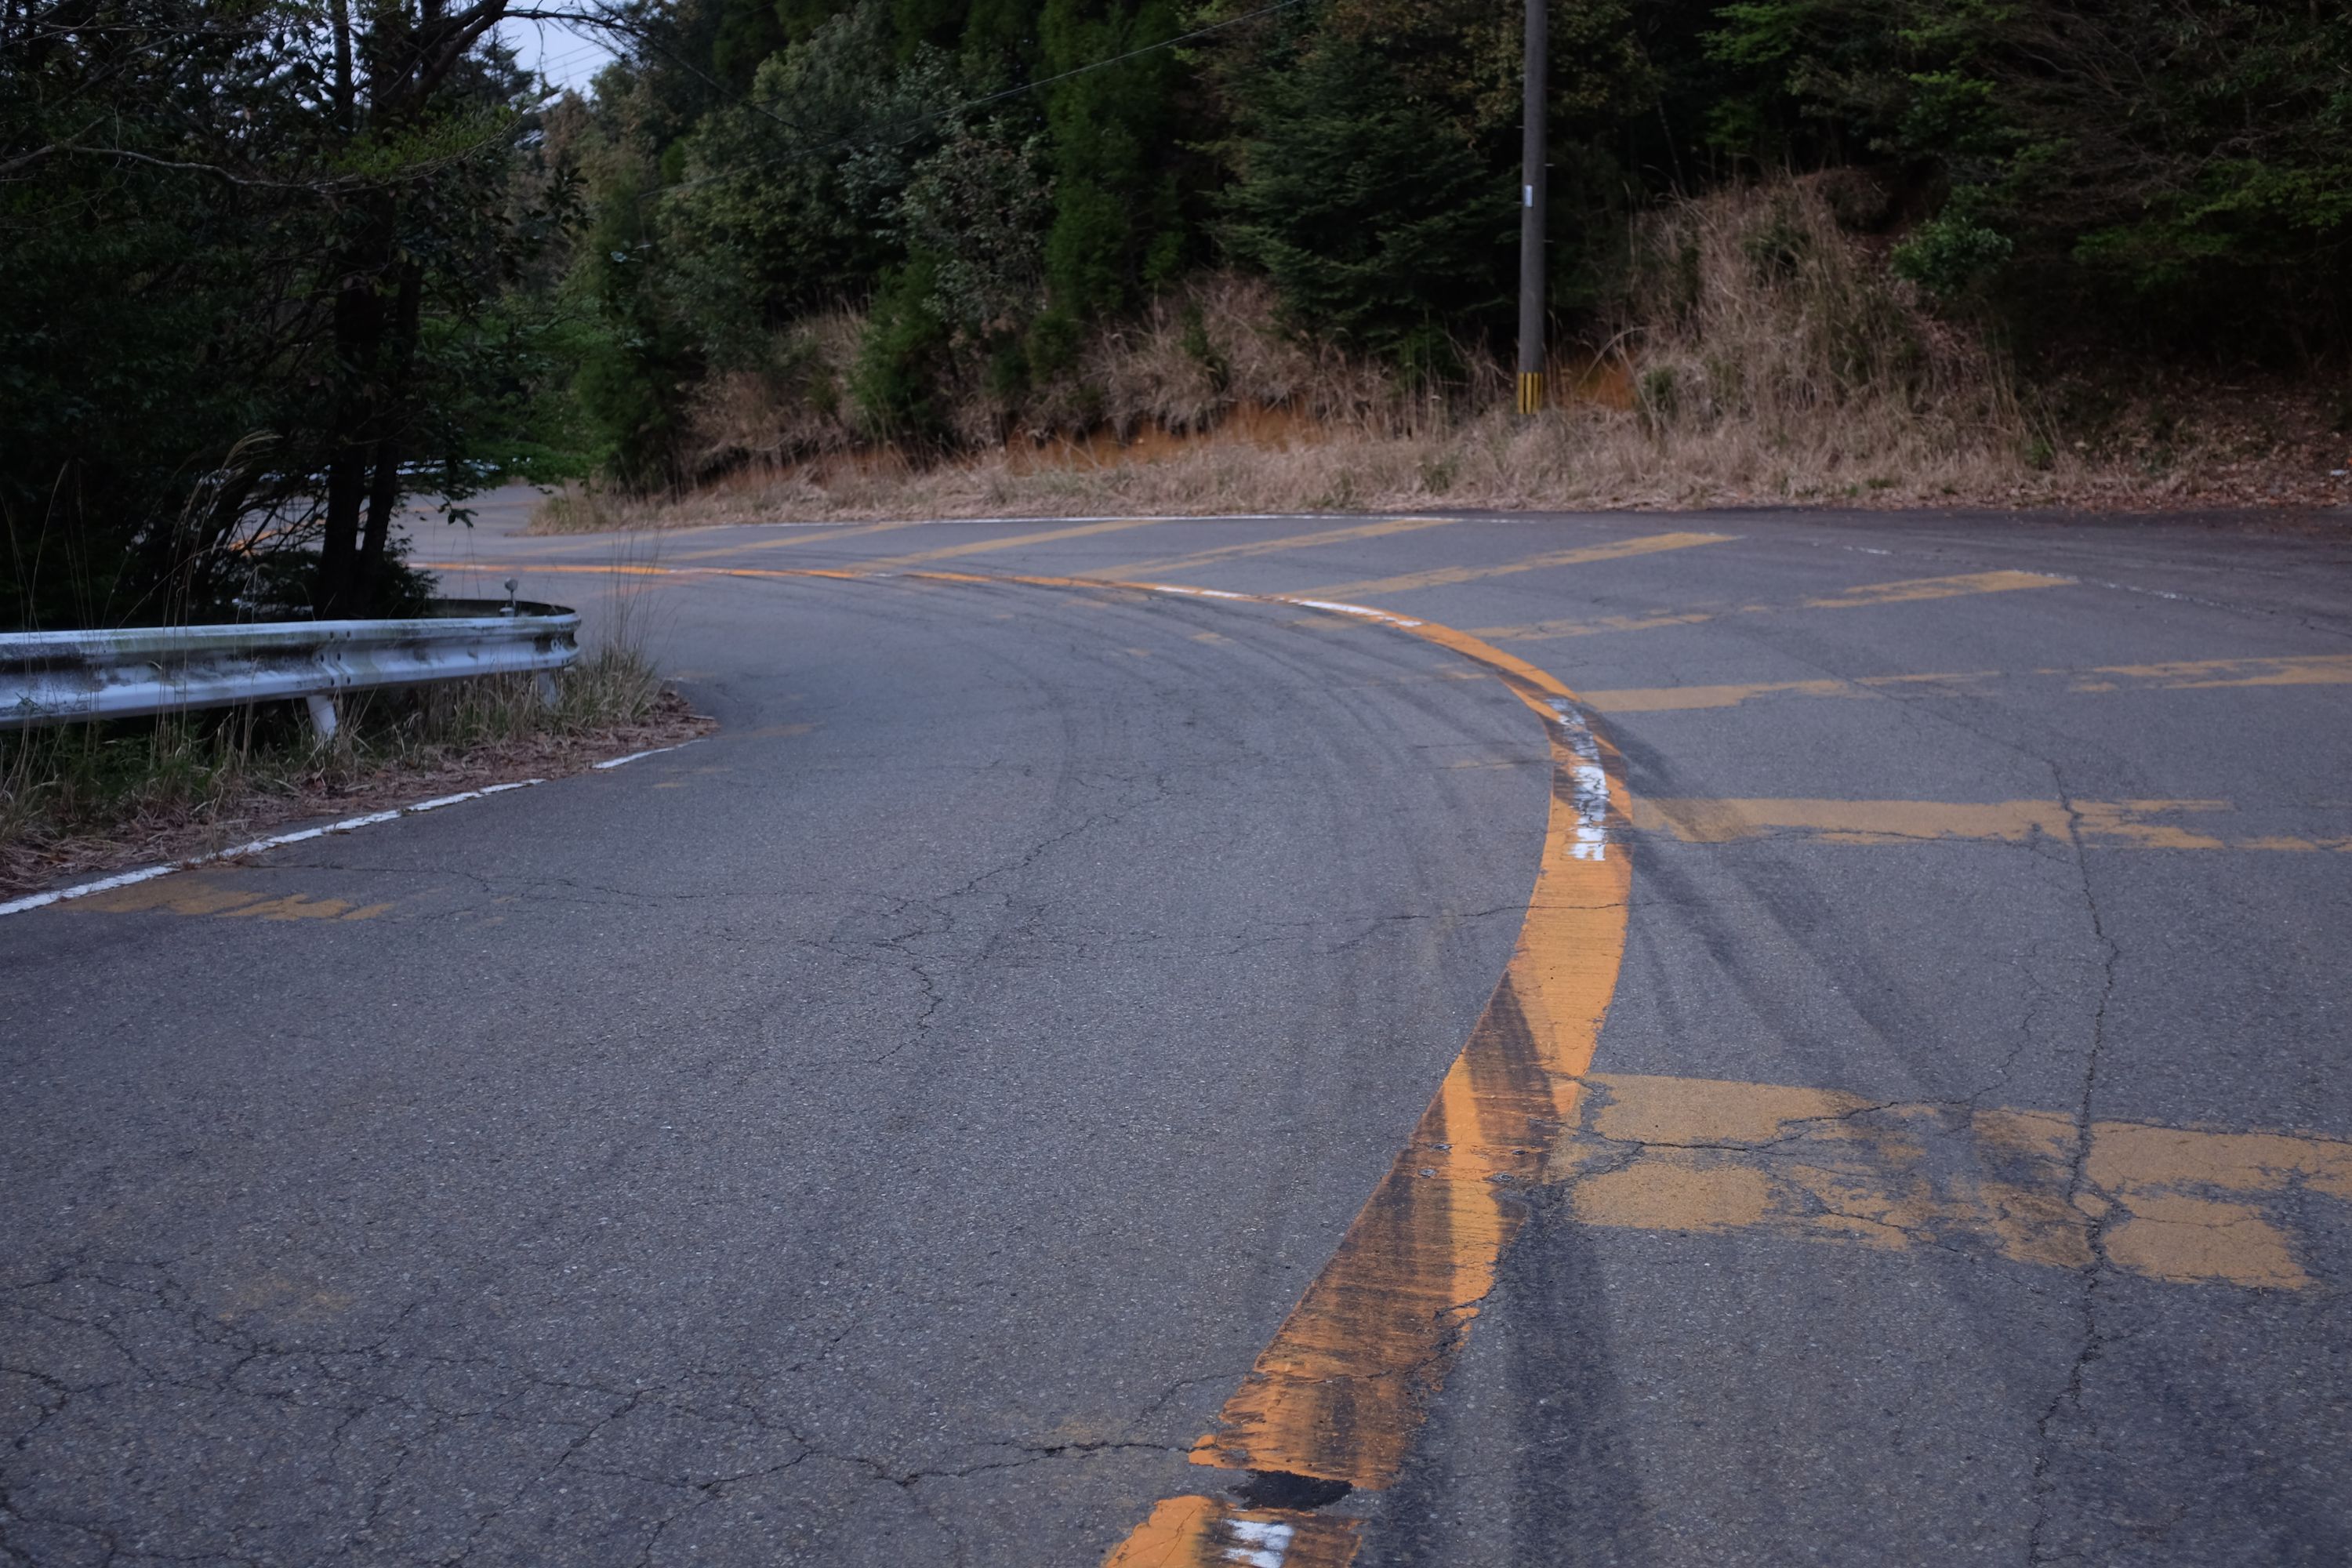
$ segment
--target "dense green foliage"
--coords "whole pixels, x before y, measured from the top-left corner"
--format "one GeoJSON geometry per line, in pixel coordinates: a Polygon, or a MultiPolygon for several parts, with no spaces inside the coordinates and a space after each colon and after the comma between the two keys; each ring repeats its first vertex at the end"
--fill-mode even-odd
{"type": "Polygon", "coordinates": [[[95,0],[0,13],[0,616],[40,626],[398,609],[422,590],[398,562],[389,520],[412,487],[461,499],[490,473],[541,463],[582,437],[550,423],[534,391],[576,354],[580,328],[520,283],[530,262],[568,222],[561,183],[528,180],[521,82],[459,12],[377,4],[357,26],[341,7],[183,0],[95,0]]]}
{"type": "Polygon", "coordinates": [[[1897,268],[1946,296],[1980,288],[2005,291],[2017,306],[2053,320],[2091,312],[2115,322],[2153,323],[2160,335],[2224,332],[2235,339],[2281,339],[2307,353],[2344,335],[2352,259],[2352,8],[2255,0],[2112,0],[2108,3],[2035,4],[2016,0],[1748,0],[1725,6],[1710,52],[1747,76],[1745,89],[1720,106],[1716,131],[1735,144],[1769,139],[1799,162],[1883,161],[1916,191],[1918,223],[1896,252],[1897,268]]]}
{"type": "MultiPolygon", "coordinates": [[[[1236,0],[1181,11],[1163,0],[779,0],[763,63],[741,66],[750,0],[694,0],[666,14],[670,40],[626,58],[601,79],[585,144],[667,184],[630,190],[660,210],[649,257],[663,328],[615,314],[633,342],[672,334],[685,350],[647,363],[642,395],[613,402],[615,446],[639,445],[699,373],[781,363],[798,319],[843,306],[865,310],[867,337],[847,389],[867,432],[903,438],[940,433],[940,399],[981,384],[1011,397],[1066,374],[1087,335],[1202,265],[1243,266],[1274,280],[1290,327],[1442,376],[1456,351],[1507,329],[1515,257],[1520,17],[1517,9],[1459,0],[1307,0],[1261,15],[1236,0]],[[675,65],[701,37],[710,64],[690,86],[675,65]],[[1183,47],[1133,54],[1183,33],[1183,47]]],[[[1891,237],[1894,266],[1950,308],[2007,320],[2027,338],[2326,362],[2352,337],[2352,17],[2340,7],[2180,0],[1552,0],[1553,301],[1567,317],[1606,300],[1632,214],[1664,196],[1781,172],[1823,174],[1850,228],[1891,237]]]]}
{"type": "MultiPolygon", "coordinates": [[[[1069,388],[1091,343],[1203,268],[1241,268],[1272,281],[1286,327],[1436,378],[1509,329],[1516,258],[1520,11],[1478,0],[625,0],[591,6],[622,52],[584,99],[532,92],[486,32],[500,0],[0,1],[0,480],[5,614],[37,623],[384,608],[409,592],[383,525],[410,488],[457,498],[496,474],[594,465],[640,488],[696,478],[696,430],[716,389],[762,378],[867,437],[940,444],[1004,427],[1026,399],[1066,422],[1088,416],[1069,388]],[[847,321],[863,340],[812,372],[817,328],[847,321]]],[[[1551,0],[1552,302],[1568,328],[1622,290],[1628,223],[1659,199],[1767,176],[1816,178],[1841,218],[1945,309],[2010,325],[2011,341],[2337,364],[2352,339],[2352,8],[2287,0],[1551,0]]]]}
{"type": "Polygon", "coordinates": [[[1269,274],[1299,326],[1426,363],[1441,354],[1448,335],[1489,316],[1501,300],[1498,250],[1517,237],[1511,180],[1489,171],[1442,115],[1408,93],[1397,75],[1361,45],[1341,39],[1310,52],[1292,68],[1258,76],[1242,110],[1244,155],[1225,202],[1224,244],[1235,258],[1269,274]]]}

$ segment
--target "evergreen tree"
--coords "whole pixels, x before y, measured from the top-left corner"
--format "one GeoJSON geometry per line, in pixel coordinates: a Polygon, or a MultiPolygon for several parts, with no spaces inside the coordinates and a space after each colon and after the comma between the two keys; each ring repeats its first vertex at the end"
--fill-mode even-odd
{"type": "MultiPolygon", "coordinates": [[[[1038,339],[1038,356],[1049,369],[1065,358],[1076,322],[1091,315],[1119,309],[1173,279],[1185,255],[1175,117],[1183,66],[1171,51],[1162,50],[1071,78],[1050,88],[1047,113],[1054,181],[1054,216],[1044,250],[1052,317],[1038,339]]],[[[1180,30],[1171,0],[1046,0],[1039,18],[1043,70],[1050,76],[1110,59],[1171,37],[1180,30]]]]}
{"type": "Polygon", "coordinates": [[[1475,156],[1459,128],[1408,96],[1393,69],[1364,46],[1337,39],[1318,43],[1289,67],[1257,78],[1244,106],[1238,178],[1223,200],[1227,251],[1271,276],[1291,320],[1298,328],[1427,365],[1441,362],[1448,334],[1475,326],[1502,303],[1506,238],[1515,228],[1514,188],[1475,156]]]}

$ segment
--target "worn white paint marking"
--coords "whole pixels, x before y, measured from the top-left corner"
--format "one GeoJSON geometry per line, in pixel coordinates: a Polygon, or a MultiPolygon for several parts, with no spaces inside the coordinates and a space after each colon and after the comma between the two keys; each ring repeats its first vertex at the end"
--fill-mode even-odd
{"type": "MultiPolygon", "coordinates": [[[[417,814],[438,809],[448,805],[521,788],[529,787],[546,782],[538,778],[499,784],[433,799],[368,818],[352,819],[353,826],[375,820],[387,820],[398,816],[417,814]]],[[[338,827],[313,831],[313,833],[341,830],[338,827]]]]}
{"type": "Polygon", "coordinates": [[[594,770],[607,770],[615,768],[650,757],[680,750],[698,742],[689,741],[673,745],[651,749],[597,763],[592,765],[594,770]]]}
{"type": "Polygon", "coordinates": [[[1235,1542],[1223,1552],[1228,1561],[1247,1564],[1249,1568],[1280,1568],[1296,1532],[1294,1527],[1281,1522],[1230,1520],[1223,1526],[1235,1542]]]}
{"type": "Polygon", "coordinates": [[[278,847],[354,830],[477,799],[542,784],[545,780],[531,779],[499,784],[427,800],[409,805],[360,816],[319,826],[269,837],[236,847],[0,903],[0,916],[15,914],[118,889],[170,874],[250,856],[278,847]]]}
{"type": "Polygon", "coordinates": [[[1231,600],[1244,600],[1254,596],[1246,594],[1192,586],[1155,584],[1139,584],[1151,591],[1190,596],[1231,600]]]}
{"type": "Polygon", "coordinates": [[[1570,852],[1574,859],[1598,861],[1606,859],[1606,821],[1609,800],[1608,781],[1601,762],[1598,743],[1583,718],[1563,699],[1549,700],[1566,745],[1580,760],[1570,770],[1577,818],[1570,852]]]}
{"type": "Polygon", "coordinates": [[[1372,607],[1345,603],[1276,595],[1277,601],[1303,607],[1309,607],[1371,620],[1396,626],[1409,628],[1423,626],[1422,621],[1399,616],[1372,607]]]}

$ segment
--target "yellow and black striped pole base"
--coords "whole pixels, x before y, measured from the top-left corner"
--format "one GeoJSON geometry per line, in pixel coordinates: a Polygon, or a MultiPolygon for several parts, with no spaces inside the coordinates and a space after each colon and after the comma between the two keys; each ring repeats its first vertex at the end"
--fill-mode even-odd
{"type": "Polygon", "coordinates": [[[1522,415],[1531,415],[1540,412],[1544,405],[1544,376],[1543,373],[1521,371],[1517,380],[1517,412],[1522,415]]]}

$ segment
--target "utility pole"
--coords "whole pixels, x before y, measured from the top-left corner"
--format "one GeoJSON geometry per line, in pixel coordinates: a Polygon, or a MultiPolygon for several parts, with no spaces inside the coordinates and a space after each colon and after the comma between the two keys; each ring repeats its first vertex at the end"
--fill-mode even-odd
{"type": "Polygon", "coordinates": [[[1548,0],[1525,0],[1523,176],[1520,269],[1517,411],[1524,416],[1538,413],[1545,405],[1545,288],[1548,21],[1548,0]]]}

